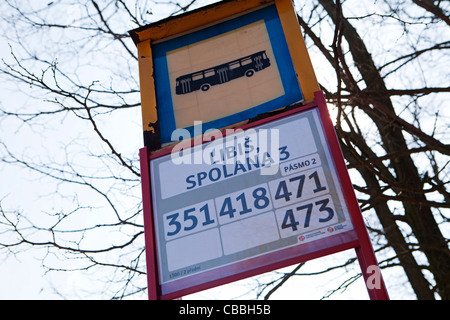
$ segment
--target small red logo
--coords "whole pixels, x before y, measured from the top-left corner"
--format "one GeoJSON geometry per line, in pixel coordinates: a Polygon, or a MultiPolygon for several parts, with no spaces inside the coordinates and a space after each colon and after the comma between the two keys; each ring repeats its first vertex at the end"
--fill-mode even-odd
{"type": "Polygon", "coordinates": [[[326,230],[331,233],[332,232],[334,231],[334,228],[332,227],[330,227],[326,230]]]}
{"type": "Polygon", "coordinates": [[[301,235],[303,236],[301,236],[298,238],[300,241],[304,241],[305,240],[305,236],[301,235]]]}

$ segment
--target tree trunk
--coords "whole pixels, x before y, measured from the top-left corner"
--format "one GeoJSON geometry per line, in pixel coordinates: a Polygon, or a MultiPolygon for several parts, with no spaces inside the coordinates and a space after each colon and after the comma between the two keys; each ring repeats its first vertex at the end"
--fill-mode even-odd
{"type": "MultiPolygon", "coordinates": [[[[419,243],[420,250],[426,255],[429,263],[429,268],[433,275],[436,283],[436,292],[444,299],[450,299],[450,256],[447,244],[435,220],[430,207],[426,205],[419,205],[415,203],[426,203],[427,199],[423,193],[423,182],[413,161],[409,154],[391,160],[391,165],[396,175],[396,184],[403,186],[402,190],[398,190],[406,200],[403,203],[405,217],[419,243]],[[415,201],[408,202],[408,198],[415,201]]],[[[341,23],[343,35],[348,43],[350,52],[357,67],[367,87],[367,90],[379,92],[378,96],[370,101],[374,108],[363,108],[377,126],[382,140],[383,147],[387,154],[406,151],[408,148],[401,129],[393,125],[392,120],[384,114],[395,114],[395,110],[387,92],[385,84],[373,61],[371,56],[357,32],[345,18],[337,19],[336,10],[336,4],[331,0],[318,0],[336,24],[341,23]]],[[[362,101],[362,106],[366,105],[367,101],[362,101]]]]}

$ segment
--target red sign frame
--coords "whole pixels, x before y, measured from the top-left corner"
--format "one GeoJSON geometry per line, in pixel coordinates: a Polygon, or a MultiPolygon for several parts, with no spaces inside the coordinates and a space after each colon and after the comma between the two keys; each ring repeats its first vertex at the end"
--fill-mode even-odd
{"type": "MultiPolygon", "coordinates": [[[[151,300],[162,300],[175,298],[256,275],[327,255],[354,248],[362,271],[370,299],[376,299],[385,300],[389,298],[381,273],[377,274],[379,278],[376,286],[367,286],[369,280],[373,277],[370,266],[375,266],[378,270],[378,265],[361,213],[334,128],[327,108],[325,99],[322,91],[316,91],[313,103],[241,126],[243,130],[267,123],[314,108],[318,109],[324,132],[337,172],[340,184],[353,226],[352,230],[309,243],[302,244],[302,251],[296,257],[280,261],[277,257],[277,252],[271,253],[273,263],[267,264],[262,267],[252,268],[251,265],[258,265],[260,257],[251,258],[235,265],[231,276],[229,268],[223,278],[217,278],[223,268],[228,268],[227,266],[211,270],[216,276],[216,280],[198,284],[195,276],[188,277],[184,285],[185,289],[165,294],[161,294],[161,286],[158,274],[157,250],[153,215],[150,164],[150,160],[172,153],[172,148],[149,153],[147,147],[140,149],[141,179],[142,185],[145,241],[147,261],[148,293],[151,300]]],[[[295,250],[296,247],[280,250],[295,250]]],[[[201,273],[198,277],[200,279],[205,273],[201,273]]]]}

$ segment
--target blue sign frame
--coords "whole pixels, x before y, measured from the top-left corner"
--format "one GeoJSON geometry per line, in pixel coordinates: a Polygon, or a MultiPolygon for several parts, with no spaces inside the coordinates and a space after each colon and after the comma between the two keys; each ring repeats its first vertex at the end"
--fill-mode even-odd
{"type": "MultiPolygon", "coordinates": [[[[272,48],[278,67],[284,91],[284,95],[251,108],[231,115],[202,124],[203,133],[209,129],[220,129],[252,118],[260,114],[290,105],[303,100],[303,96],[298,81],[278,13],[274,4],[266,7],[209,27],[152,45],[156,96],[160,133],[162,143],[171,142],[171,136],[176,127],[167,59],[167,53],[171,51],[223,34],[259,21],[263,20],[266,26],[272,48]]],[[[194,137],[194,126],[186,128],[194,137]]]]}

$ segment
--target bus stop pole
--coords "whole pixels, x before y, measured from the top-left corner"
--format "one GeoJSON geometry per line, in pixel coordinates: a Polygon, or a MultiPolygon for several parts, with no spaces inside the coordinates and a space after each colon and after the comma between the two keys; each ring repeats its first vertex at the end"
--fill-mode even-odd
{"type": "Polygon", "coordinates": [[[159,289],[158,291],[159,285],[157,271],[156,250],[154,238],[154,230],[152,209],[151,202],[150,170],[148,147],[146,147],[139,150],[141,173],[141,183],[143,204],[144,226],[145,248],[146,253],[147,271],[148,296],[149,300],[160,300],[159,289]]]}
{"type": "MultiPolygon", "coordinates": [[[[344,169],[339,172],[341,178],[344,186],[348,186],[342,191],[351,199],[348,203],[351,217],[358,238],[359,246],[355,248],[357,256],[365,283],[370,299],[377,300],[388,300],[389,298],[387,290],[374,253],[373,249],[362,215],[352,184],[351,180],[346,167],[343,156],[334,160],[340,162],[337,166],[344,169]]],[[[325,97],[322,91],[316,91],[314,95],[315,102],[322,107],[321,110],[327,110],[327,107],[325,97]]],[[[332,139],[336,139],[334,145],[339,146],[338,139],[335,130],[331,130],[334,132],[329,134],[332,139]]],[[[331,122],[328,112],[327,111],[327,116],[322,117],[331,122]]],[[[334,126],[330,123],[328,127],[332,128],[334,126]]],[[[339,152],[343,153],[340,149],[339,152]]]]}

